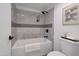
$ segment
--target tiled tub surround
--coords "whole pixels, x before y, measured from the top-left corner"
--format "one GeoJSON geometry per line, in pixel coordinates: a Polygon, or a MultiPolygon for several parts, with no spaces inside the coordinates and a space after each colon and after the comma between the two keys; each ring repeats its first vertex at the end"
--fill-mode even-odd
{"type": "MultiPolygon", "coordinates": [[[[12,3],[11,6],[11,20],[12,22],[16,22],[16,8],[15,4],[12,3]]],[[[17,37],[17,33],[16,35],[17,31],[15,27],[11,27],[11,35],[14,36],[13,40],[11,40],[11,44],[13,47],[13,45],[16,41],[17,37]]]]}
{"type": "MultiPolygon", "coordinates": [[[[19,9],[16,9],[16,20],[14,20],[12,21],[12,28],[14,28],[14,31],[13,32],[15,31],[14,36],[15,36],[16,40],[13,41],[16,41],[16,40],[21,40],[22,39],[23,40],[23,39],[30,39],[30,38],[40,38],[45,36],[48,35],[49,36],[48,39],[52,41],[52,39],[50,39],[51,38],[50,35],[51,35],[51,31],[53,30],[51,28],[52,28],[52,23],[49,22],[48,23],[45,23],[45,15],[42,14],[40,16],[39,14],[33,12],[25,11],[25,10],[19,10],[19,9]],[[38,14],[40,18],[40,21],[39,22],[36,21],[37,19],[36,17],[37,17],[38,14]],[[49,32],[48,33],[45,33],[45,31],[46,29],[49,29],[49,32]],[[16,35],[16,36],[15,35],[16,35]]],[[[47,20],[49,20],[47,17],[47,20]]],[[[50,19],[50,21],[53,21],[50,19]]],[[[15,42],[13,42],[14,44],[15,42]]],[[[46,17],[48,16],[48,15],[46,17]]]]}
{"type": "Polygon", "coordinates": [[[25,39],[28,38],[26,39],[31,38],[43,37],[43,27],[45,27],[41,25],[44,25],[44,15],[41,15],[34,12],[24,11],[26,10],[17,9],[16,12],[17,12],[16,17],[16,22],[14,22],[14,26],[12,27],[15,27],[17,30],[17,39],[25,39]],[[35,21],[37,20],[37,16],[41,17],[40,18],[40,21],[39,22],[35,21]]]}
{"type": "MultiPolygon", "coordinates": [[[[41,25],[37,25],[27,24],[15,24],[13,25],[12,26],[12,27],[16,27],[17,33],[16,33],[17,35],[17,39],[23,39],[30,38],[34,38],[43,37],[45,35],[43,35],[45,31],[44,27],[45,28],[51,28],[52,26],[52,24],[41,25]]],[[[50,33],[50,30],[49,31],[50,33]]]]}
{"type": "Polygon", "coordinates": [[[20,10],[20,9],[16,9],[16,7],[14,5],[12,5],[13,7],[12,7],[12,32],[11,32],[14,37],[14,39],[11,41],[12,42],[12,47],[17,39],[19,40],[19,39],[25,39],[25,38],[34,38],[34,37],[41,37],[43,34],[41,35],[41,33],[44,33],[40,31],[43,31],[42,28],[39,27],[39,28],[36,26],[38,24],[39,25],[39,24],[44,24],[44,16],[41,15],[40,17],[42,17],[40,18],[40,22],[36,22],[36,17],[38,14],[34,13],[34,12],[29,12],[30,11],[20,10]],[[34,25],[34,26],[28,25],[28,24],[31,24],[34,25]],[[24,15],[23,17],[22,15],[24,15]],[[24,25],[22,25],[23,23],[24,25]],[[35,27],[34,27],[35,26],[35,27]]]}
{"type": "Polygon", "coordinates": [[[36,24],[34,25],[39,24],[44,24],[45,20],[44,22],[44,15],[43,14],[39,14],[34,12],[22,10],[21,9],[17,9],[16,12],[17,13],[16,16],[16,23],[19,24],[36,24]],[[40,19],[39,18],[39,22],[37,22],[37,19],[38,15],[40,19]]]}
{"type": "MultiPolygon", "coordinates": [[[[47,27],[43,29],[46,30],[47,29],[50,31],[47,33],[44,31],[44,35],[47,35],[49,40],[52,41],[53,45],[54,48],[54,8],[53,8],[49,10],[47,14],[46,13],[44,17],[46,18],[44,18],[45,22],[45,24],[51,24],[53,26],[51,27],[47,27]]],[[[54,49],[53,47],[52,49],[54,49]]]]}
{"type": "Polygon", "coordinates": [[[32,38],[42,37],[42,30],[39,28],[17,28],[17,39],[21,39],[32,38]]]}

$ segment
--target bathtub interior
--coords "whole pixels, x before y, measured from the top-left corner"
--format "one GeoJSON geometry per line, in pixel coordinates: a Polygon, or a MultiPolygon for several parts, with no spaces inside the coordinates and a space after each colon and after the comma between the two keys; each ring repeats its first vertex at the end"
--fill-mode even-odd
{"type": "Polygon", "coordinates": [[[14,45],[13,48],[18,47],[24,46],[26,44],[39,43],[41,43],[47,41],[47,39],[45,38],[34,38],[30,39],[22,39],[24,40],[20,39],[22,40],[17,40],[14,45]]]}
{"type": "Polygon", "coordinates": [[[29,39],[21,40],[17,40],[16,42],[12,48],[13,55],[20,55],[23,56],[21,55],[32,56],[38,56],[45,55],[52,50],[52,42],[45,38],[32,38],[34,39],[29,39]]]}

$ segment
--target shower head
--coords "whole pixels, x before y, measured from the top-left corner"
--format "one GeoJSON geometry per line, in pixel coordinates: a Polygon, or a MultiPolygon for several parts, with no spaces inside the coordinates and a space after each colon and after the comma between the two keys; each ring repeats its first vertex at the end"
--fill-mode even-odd
{"type": "Polygon", "coordinates": [[[43,14],[49,13],[46,11],[41,11],[42,15],[43,14]]]}

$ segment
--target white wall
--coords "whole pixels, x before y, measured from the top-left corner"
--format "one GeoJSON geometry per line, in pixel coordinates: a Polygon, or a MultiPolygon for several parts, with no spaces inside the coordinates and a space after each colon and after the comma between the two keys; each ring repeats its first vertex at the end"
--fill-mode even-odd
{"type": "Polygon", "coordinates": [[[8,38],[11,33],[11,4],[7,3],[0,3],[0,56],[5,56],[9,55],[10,57],[11,53],[11,42],[9,40],[9,38],[8,38]]]}
{"type": "Polygon", "coordinates": [[[62,16],[63,18],[62,12],[62,8],[66,7],[67,6],[71,5],[72,4],[63,3],[65,4],[60,3],[62,4],[58,4],[54,9],[54,50],[61,50],[60,44],[60,40],[58,40],[62,38],[60,38],[61,36],[61,34],[62,36],[64,32],[74,33],[75,34],[79,34],[79,25],[63,25],[62,22],[62,16]]]}

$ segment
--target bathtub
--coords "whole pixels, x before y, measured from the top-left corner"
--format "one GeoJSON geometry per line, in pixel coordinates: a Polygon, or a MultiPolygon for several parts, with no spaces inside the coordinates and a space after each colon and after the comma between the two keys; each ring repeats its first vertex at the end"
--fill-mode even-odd
{"type": "Polygon", "coordinates": [[[12,55],[15,56],[42,56],[48,54],[52,49],[52,42],[49,40],[45,38],[32,38],[34,39],[29,39],[17,40],[12,48],[12,55]]]}

